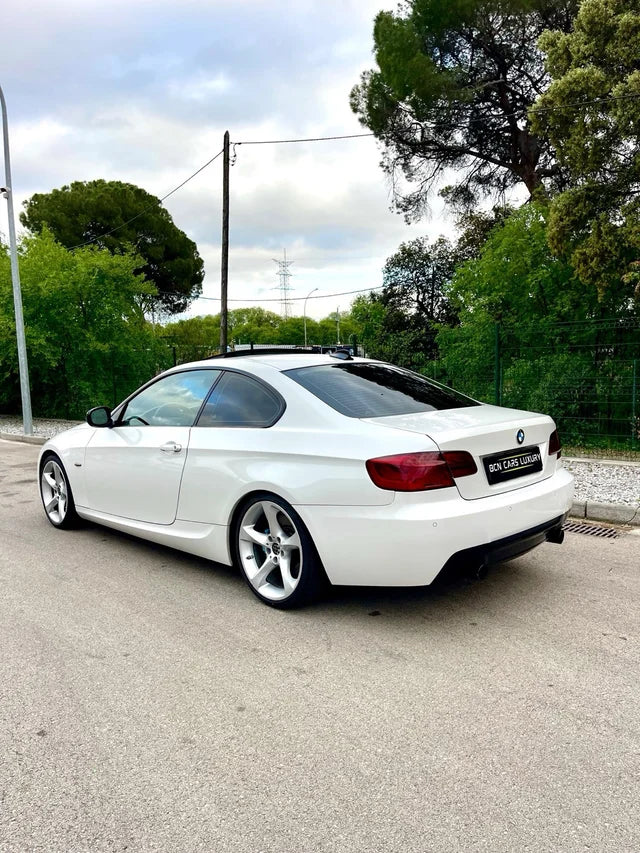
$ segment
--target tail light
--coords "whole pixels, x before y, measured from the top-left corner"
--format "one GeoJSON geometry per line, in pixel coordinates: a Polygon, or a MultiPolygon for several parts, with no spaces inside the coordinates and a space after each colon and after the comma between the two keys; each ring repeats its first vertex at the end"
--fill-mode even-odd
{"type": "Polygon", "coordinates": [[[366,466],[369,476],[376,486],[383,489],[403,492],[422,491],[450,487],[455,485],[454,478],[476,473],[477,469],[471,454],[463,451],[453,451],[442,453],[435,451],[394,455],[368,460],[366,466]]]}
{"type": "Polygon", "coordinates": [[[477,466],[471,454],[465,451],[445,451],[443,455],[454,478],[472,475],[477,473],[477,466]]]}
{"type": "Polygon", "coordinates": [[[549,441],[549,447],[548,452],[550,456],[556,454],[557,454],[557,458],[561,458],[561,444],[559,436],[557,429],[551,434],[549,441]]]}

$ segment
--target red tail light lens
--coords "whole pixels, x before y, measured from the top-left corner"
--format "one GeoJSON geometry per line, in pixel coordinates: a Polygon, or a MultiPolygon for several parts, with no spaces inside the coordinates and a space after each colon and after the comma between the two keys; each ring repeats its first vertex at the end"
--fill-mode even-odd
{"type": "Polygon", "coordinates": [[[477,466],[471,454],[465,451],[445,451],[443,455],[454,478],[472,475],[477,473],[477,466]]]}
{"type": "Polygon", "coordinates": [[[382,457],[366,461],[366,467],[369,475],[376,486],[383,489],[405,492],[428,490],[449,487],[454,485],[453,477],[443,456],[438,452],[423,452],[382,457]]]}
{"type": "Polygon", "coordinates": [[[561,444],[558,432],[556,429],[550,436],[549,443],[549,449],[548,451],[550,456],[557,453],[557,458],[561,458],[561,444]]]}
{"type": "Polygon", "coordinates": [[[438,452],[429,452],[402,454],[377,458],[366,461],[366,467],[370,477],[376,486],[382,489],[405,492],[430,490],[455,486],[454,477],[466,476],[475,473],[477,469],[474,461],[470,454],[462,451],[448,451],[443,454],[438,452]]]}

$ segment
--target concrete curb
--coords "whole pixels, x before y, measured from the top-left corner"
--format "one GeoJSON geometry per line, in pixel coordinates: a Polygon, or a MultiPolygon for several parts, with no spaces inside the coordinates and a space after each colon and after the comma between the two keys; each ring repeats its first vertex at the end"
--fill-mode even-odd
{"type": "Polygon", "coordinates": [[[43,445],[48,439],[41,436],[25,436],[27,435],[9,433],[0,431],[0,439],[4,440],[20,442],[35,445],[43,445]]]}
{"type": "Polygon", "coordinates": [[[608,459],[580,457],[568,457],[563,455],[564,462],[583,464],[594,464],[608,466],[635,467],[640,467],[640,461],[623,460],[615,459],[608,459]]]}
{"type": "Polygon", "coordinates": [[[612,524],[620,524],[640,527],[640,506],[635,507],[630,505],[603,503],[592,501],[574,501],[570,513],[571,517],[583,520],[608,522],[612,524]]]}

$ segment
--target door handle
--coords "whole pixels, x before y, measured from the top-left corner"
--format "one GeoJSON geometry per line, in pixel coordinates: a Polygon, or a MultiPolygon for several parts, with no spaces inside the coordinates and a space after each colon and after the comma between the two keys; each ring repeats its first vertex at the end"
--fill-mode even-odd
{"type": "Polygon", "coordinates": [[[170,441],[161,446],[160,449],[162,452],[169,453],[179,453],[182,449],[182,445],[173,441],[170,441]]]}

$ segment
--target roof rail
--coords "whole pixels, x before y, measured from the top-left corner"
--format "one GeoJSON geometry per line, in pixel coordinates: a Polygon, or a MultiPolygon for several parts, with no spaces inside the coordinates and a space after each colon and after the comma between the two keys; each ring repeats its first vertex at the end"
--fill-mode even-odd
{"type": "Polygon", "coordinates": [[[207,359],[226,358],[230,358],[260,355],[287,354],[321,354],[322,350],[321,346],[310,346],[306,347],[300,346],[294,347],[271,347],[246,349],[221,353],[207,357],[207,359]]]}

